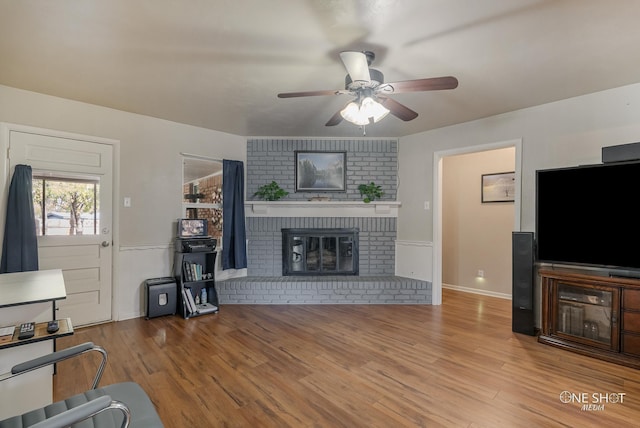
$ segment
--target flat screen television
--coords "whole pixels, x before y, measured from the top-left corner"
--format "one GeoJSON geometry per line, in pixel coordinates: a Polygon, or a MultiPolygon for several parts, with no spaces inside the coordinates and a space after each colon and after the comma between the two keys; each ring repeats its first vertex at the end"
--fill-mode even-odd
{"type": "Polygon", "coordinates": [[[207,236],[208,232],[207,227],[207,219],[178,219],[177,230],[177,236],[180,238],[189,238],[202,237],[207,236]]]}
{"type": "Polygon", "coordinates": [[[640,242],[640,193],[637,188],[640,183],[640,162],[623,162],[544,170],[536,170],[536,256],[538,261],[562,264],[572,264],[632,270],[640,270],[640,254],[634,246],[640,242]]]}

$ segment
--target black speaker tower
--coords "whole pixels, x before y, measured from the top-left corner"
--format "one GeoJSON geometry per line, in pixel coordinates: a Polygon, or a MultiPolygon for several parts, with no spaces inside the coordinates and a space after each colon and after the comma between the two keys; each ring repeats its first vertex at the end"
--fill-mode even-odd
{"type": "Polygon", "coordinates": [[[536,333],[535,329],[534,296],[534,265],[535,261],[534,244],[534,236],[533,232],[512,232],[512,331],[534,336],[536,333]]]}

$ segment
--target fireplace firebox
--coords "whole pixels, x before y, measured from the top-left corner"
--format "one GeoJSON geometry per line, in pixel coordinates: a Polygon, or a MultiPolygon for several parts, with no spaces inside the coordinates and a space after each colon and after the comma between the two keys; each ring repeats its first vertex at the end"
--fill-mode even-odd
{"type": "Polygon", "coordinates": [[[300,275],[358,275],[358,239],[359,229],[355,228],[333,229],[324,228],[314,229],[282,229],[283,249],[282,253],[283,259],[283,276],[300,275]]]}

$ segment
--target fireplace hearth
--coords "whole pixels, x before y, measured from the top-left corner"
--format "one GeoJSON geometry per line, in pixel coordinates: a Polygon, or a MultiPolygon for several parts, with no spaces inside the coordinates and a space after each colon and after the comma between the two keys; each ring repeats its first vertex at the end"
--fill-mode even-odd
{"type": "Polygon", "coordinates": [[[304,275],[358,275],[358,255],[359,251],[358,240],[359,229],[355,228],[329,229],[324,228],[307,228],[303,229],[282,229],[283,248],[282,253],[283,276],[304,275]]]}

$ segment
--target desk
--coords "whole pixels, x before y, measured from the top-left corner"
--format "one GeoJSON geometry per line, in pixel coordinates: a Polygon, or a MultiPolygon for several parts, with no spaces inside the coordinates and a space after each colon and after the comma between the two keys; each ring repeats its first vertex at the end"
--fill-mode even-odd
{"type": "Polygon", "coordinates": [[[23,272],[0,274],[0,308],[44,302],[51,302],[66,298],[66,290],[61,269],[55,269],[53,270],[48,270],[29,272],[23,272]]]}
{"type": "MultiPolygon", "coordinates": [[[[29,272],[23,272],[0,274],[0,326],[17,325],[24,322],[36,322],[40,327],[50,320],[54,318],[54,302],[66,298],[66,290],[61,269],[29,272]]],[[[0,383],[0,419],[19,414],[34,408],[50,404],[53,399],[53,368],[44,368],[0,383]]],[[[6,373],[15,364],[53,352],[54,348],[54,339],[60,335],[45,335],[47,331],[31,339],[19,341],[13,340],[0,346],[0,373],[6,373]]],[[[71,330],[62,330],[69,334],[73,333],[71,324],[71,330]]]]}

